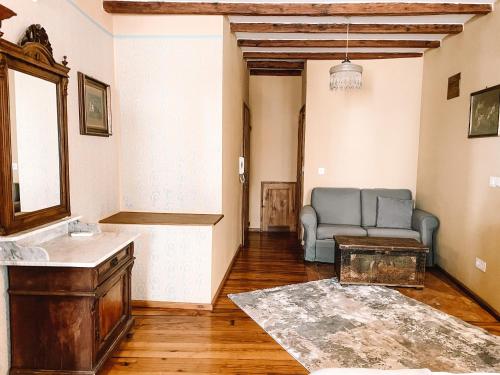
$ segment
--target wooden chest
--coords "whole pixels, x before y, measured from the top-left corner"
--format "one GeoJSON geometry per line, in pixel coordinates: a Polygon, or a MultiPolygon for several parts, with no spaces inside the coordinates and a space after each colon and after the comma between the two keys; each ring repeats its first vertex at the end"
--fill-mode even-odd
{"type": "Polygon", "coordinates": [[[370,237],[335,236],[335,267],[337,276],[341,284],[374,284],[378,285],[423,288],[424,287],[426,256],[429,249],[414,239],[370,237]]]}
{"type": "Polygon", "coordinates": [[[93,268],[26,266],[12,266],[8,267],[9,281],[11,340],[12,364],[9,374],[51,374],[68,375],[72,374],[89,375],[96,374],[133,324],[130,301],[131,285],[131,271],[134,263],[133,242],[100,264],[93,268]]]}

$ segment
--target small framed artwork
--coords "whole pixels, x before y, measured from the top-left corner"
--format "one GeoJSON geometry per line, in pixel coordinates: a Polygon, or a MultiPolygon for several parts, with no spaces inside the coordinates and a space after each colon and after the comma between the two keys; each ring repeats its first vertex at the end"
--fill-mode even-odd
{"type": "Polygon", "coordinates": [[[500,110],[500,85],[498,85],[493,87],[478,91],[471,94],[469,128],[468,138],[499,136],[500,110]]]}
{"type": "Polygon", "coordinates": [[[110,101],[110,86],[78,71],[79,97],[80,127],[80,134],[84,135],[101,136],[108,137],[112,135],[110,101]]]}

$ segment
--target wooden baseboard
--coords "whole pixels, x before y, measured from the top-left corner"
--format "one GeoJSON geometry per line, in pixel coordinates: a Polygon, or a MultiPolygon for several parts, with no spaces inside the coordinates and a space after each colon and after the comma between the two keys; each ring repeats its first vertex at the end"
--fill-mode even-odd
{"type": "Polygon", "coordinates": [[[441,272],[452,281],[466,294],[485,310],[489,313],[498,321],[500,321],[500,313],[495,309],[492,306],[470,289],[464,284],[445,270],[437,264],[433,267],[441,272]]]}
{"type": "Polygon", "coordinates": [[[212,304],[202,303],[192,303],[178,302],[160,301],[138,300],[131,300],[132,307],[141,308],[169,309],[178,309],[197,310],[212,311],[213,309],[212,304]]]}
{"type": "Polygon", "coordinates": [[[238,255],[242,248],[242,245],[239,245],[239,246],[233,257],[227,270],[214,296],[213,296],[211,305],[214,306],[216,301],[219,296],[224,285],[232,269],[238,255]]]}
{"type": "Polygon", "coordinates": [[[251,232],[261,232],[261,229],[259,228],[248,228],[248,231],[251,232]]]}

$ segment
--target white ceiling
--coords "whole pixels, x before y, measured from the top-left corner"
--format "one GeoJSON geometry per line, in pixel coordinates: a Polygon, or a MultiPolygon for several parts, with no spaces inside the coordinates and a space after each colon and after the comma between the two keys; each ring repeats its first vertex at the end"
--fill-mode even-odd
{"type": "MultiPolygon", "coordinates": [[[[363,16],[341,17],[337,16],[325,17],[285,16],[228,16],[229,20],[232,24],[237,23],[247,23],[291,24],[309,25],[326,24],[359,24],[418,25],[422,24],[437,25],[464,25],[475,15],[471,14],[445,14],[441,15],[409,16],[363,16]]],[[[494,4],[496,0],[421,0],[415,1],[393,0],[270,0],[199,0],[210,3],[259,3],[263,4],[292,3],[311,3],[324,4],[347,3],[442,3],[465,4],[494,4]]],[[[287,32],[235,32],[236,38],[240,40],[261,40],[265,41],[292,40],[304,41],[309,40],[345,40],[347,36],[343,33],[287,32]]],[[[349,40],[361,40],[428,41],[440,41],[448,35],[442,34],[428,34],[406,33],[401,34],[381,33],[351,33],[349,40]]],[[[289,47],[241,47],[243,52],[291,53],[344,52],[345,48],[289,47]]],[[[350,52],[371,53],[424,53],[426,49],[422,48],[382,48],[378,47],[350,48],[350,52]]],[[[199,2],[192,0],[164,1],[165,2],[199,2]]],[[[291,57],[288,61],[294,61],[298,60],[291,57]]]]}

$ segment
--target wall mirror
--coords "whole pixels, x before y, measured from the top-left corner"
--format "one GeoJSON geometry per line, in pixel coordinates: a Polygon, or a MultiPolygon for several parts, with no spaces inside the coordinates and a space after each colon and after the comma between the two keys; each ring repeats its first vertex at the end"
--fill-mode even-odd
{"type": "Polygon", "coordinates": [[[52,53],[52,48],[45,30],[39,25],[31,25],[18,45],[0,38],[0,141],[2,146],[0,152],[0,180],[2,193],[0,200],[0,234],[5,235],[29,229],[39,225],[46,224],[70,215],[67,138],[67,89],[69,69],[66,60],[61,64],[55,62],[52,53]]]}

